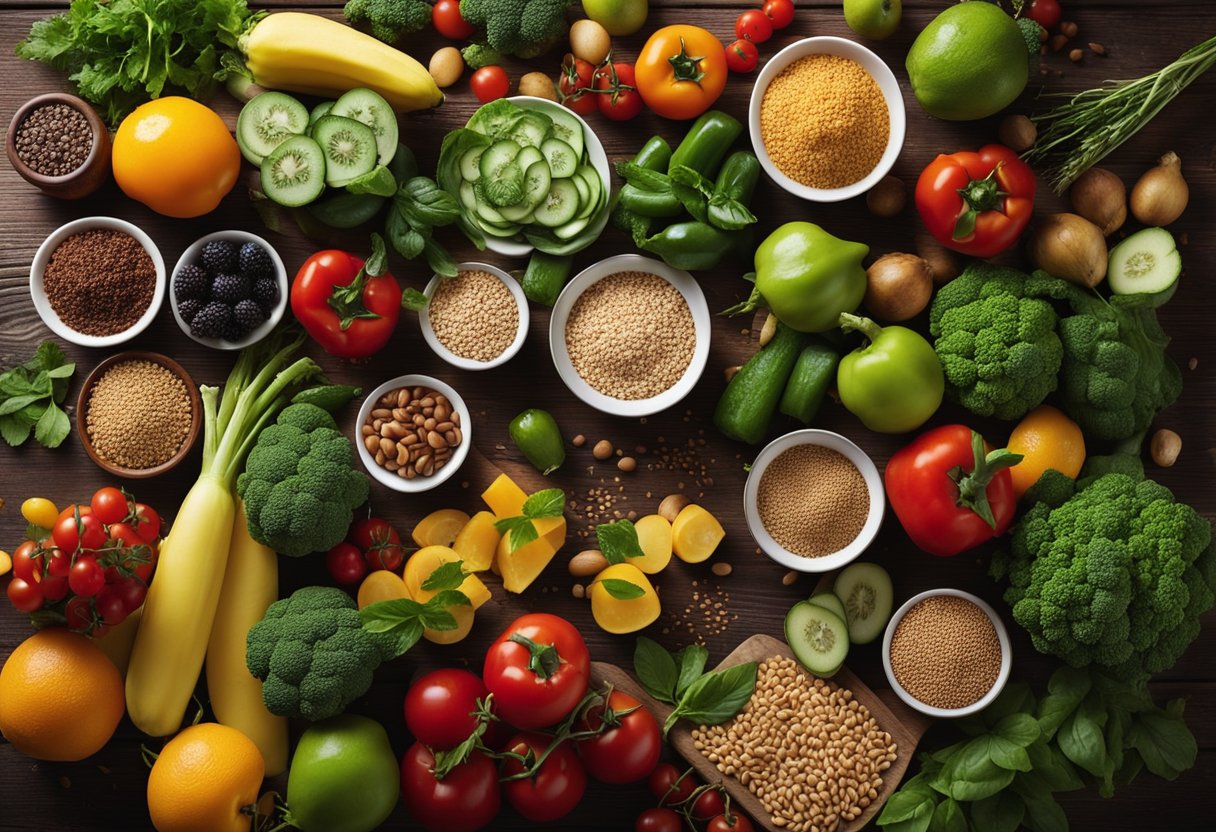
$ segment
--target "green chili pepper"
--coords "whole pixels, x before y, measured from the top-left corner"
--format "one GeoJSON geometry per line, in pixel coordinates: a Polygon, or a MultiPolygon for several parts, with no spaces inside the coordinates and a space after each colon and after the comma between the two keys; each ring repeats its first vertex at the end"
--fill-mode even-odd
{"type": "Polygon", "coordinates": [[[743,125],[736,119],[723,111],[711,110],[700,116],[671,155],[669,169],[681,165],[687,166],[706,176],[713,176],[730,147],[743,131],[743,125]]]}
{"type": "Polygon", "coordinates": [[[679,214],[684,210],[680,201],[669,188],[667,191],[648,191],[634,185],[627,183],[620,189],[620,204],[629,210],[639,215],[649,217],[672,217],[679,214]]]}
{"type": "MultiPolygon", "coordinates": [[[[619,200],[612,210],[611,218],[614,226],[624,232],[629,234],[637,247],[642,248],[650,232],[651,217],[631,209],[623,201],[619,200]]],[[[669,163],[672,151],[668,143],[661,136],[653,136],[643,146],[631,161],[635,165],[644,169],[659,172],[665,171],[669,163]]]]}
{"type": "Polygon", "coordinates": [[[672,149],[666,140],[656,135],[649,138],[632,160],[633,163],[645,168],[662,172],[667,170],[672,156],[672,149]]]}
{"type": "Polygon", "coordinates": [[[703,270],[715,267],[724,256],[744,244],[744,235],[740,232],[727,232],[697,221],[689,221],[671,225],[646,240],[643,249],[656,254],[672,267],[689,270],[703,270]]]}

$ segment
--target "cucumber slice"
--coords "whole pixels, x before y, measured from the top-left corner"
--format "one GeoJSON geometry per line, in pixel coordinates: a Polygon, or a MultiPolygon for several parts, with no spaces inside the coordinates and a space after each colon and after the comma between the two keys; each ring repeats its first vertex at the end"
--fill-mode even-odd
{"type": "Polygon", "coordinates": [[[579,234],[589,223],[589,218],[576,218],[567,223],[552,230],[554,236],[563,241],[571,239],[579,234]]]}
{"type": "Polygon", "coordinates": [[[603,183],[598,172],[590,165],[583,164],[579,166],[576,171],[575,176],[583,180],[588,187],[591,195],[591,202],[599,204],[600,194],[603,189],[603,183]]]}
{"type": "Polygon", "coordinates": [[[482,198],[483,194],[479,192],[475,185],[475,193],[478,198],[477,202],[473,210],[479,218],[487,222],[497,224],[508,224],[508,222],[486,198],[482,198]]]}
{"type": "Polygon", "coordinates": [[[514,141],[523,147],[534,147],[539,148],[544,141],[551,136],[552,122],[545,114],[534,111],[525,111],[519,118],[514,121],[506,132],[504,137],[514,141]]]}
{"type": "Polygon", "coordinates": [[[847,622],[847,616],[844,605],[838,597],[833,592],[821,592],[811,596],[808,600],[809,603],[820,606],[833,612],[842,620],[847,622]]]}
{"type": "Polygon", "coordinates": [[[498,207],[497,209],[504,219],[512,223],[523,225],[530,225],[534,220],[534,210],[535,206],[528,203],[526,199],[515,205],[498,207]]]}
{"type": "Polygon", "coordinates": [[[306,133],[309,121],[308,110],[298,100],[281,92],[267,91],[258,95],[243,106],[238,116],[235,137],[241,153],[251,164],[258,165],[279,145],[289,137],[306,133]]]}
{"type": "Polygon", "coordinates": [[[475,192],[474,184],[468,181],[463,181],[460,186],[459,193],[459,197],[463,207],[470,211],[475,211],[478,201],[475,192]]]}
{"type": "Polygon", "coordinates": [[[511,223],[496,223],[482,222],[481,226],[484,232],[488,235],[503,238],[508,238],[515,237],[521,230],[523,226],[519,224],[511,223]]]}
{"type": "Polygon", "coordinates": [[[579,197],[578,192],[574,185],[567,179],[560,179],[552,181],[550,190],[543,201],[535,207],[535,222],[546,227],[555,228],[565,224],[574,218],[579,208],[579,197]]]}
{"type": "Polygon", "coordinates": [[[484,191],[490,202],[496,207],[501,207],[518,205],[524,197],[524,171],[513,161],[500,168],[498,175],[484,182],[484,191]]]}
{"type": "Polygon", "coordinates": [[[802,601],[794,605],[786,615],[784,626],[786,639],[799,662],[818,677],[827,678],[836,673],[843,664],[847,656],[850,643],[847,625],[841,618],[831,611],[808,601],[802,601]]]}
{"type": "Polygon", "coordinates": [[[576,158],[582,158],[584,151],[585,143],[582,124],[576,116],[563,110],[555,110],[548,113],[552,123],[552,134],[553,138],[559,139],[570,147],[576,158]]]}
{"type": "Polygon", "coordinates": [[[335,115],[351,118],[368,126],[374,134],[378,153],[378,164],[387,166],[397,151],[399,130],[396,114],[388,103],[381,95],[370,89],[358,88],[349,91],[338,98],[330,112],[335,115]]]}
{"type": "Polygon", "coordinates": [[[333,101],[323,101],[312,108],[309,114],[308,121],[308,129],[310,130],[317,121],[324,116],[330,114],[335,102],[333,101]]]}
{"type": "Polygon", "coordinates": [[[356,120],[340,116],[328,115],[321,118],[311,129],[311,138],[322,148],[326,164],[325,183],[332,187],[340,187],[375,168],[378,159],[375,136],[371,128],[356,120]]]}
{"type": "Polygon", "coordinates": [[[473,182],[480,178],[480,171],[479,162],[486,149],[482,147],[475,147],[466,152],[461,158],[460,163],[460,177],[467,182],[473,182]]]}
{"type": "Polygon", "coordinates": [[[1162,228],[1146,228],[1131,235],[1115,246],[1110,252],[1107,279],[1112,292],[1120,295],[1143,294],[1161,296],[1154,299],[1152,306],[1157,306],[1169,299],[1176,289],[1182,266],[1175,240],[1170,232],[1162,228]]]}
{"type": "MultiPolygon", "coordinates": [[[[540,204],[546,197],[551,187],[552,182],[551,175],[548,165],[542,158],[526,166],[524,177],[524,202],[533,208],[540,204]]],[[[522,151],[517,161],[525,155],[522,151]]]]}
{"type": "Polygon", "coordinates": [[[270,200],[287,207],[298,207],[312,202],[320,196],[325,186],[326,159],[321,147],[313,140],[305,136],[293,136],[280,144],[263,161],[260,168],[262,190],[270,200]]]}
{"type": "Polygon", "coordinates": [[[544,161],[544,156],[539,149],[539,147],[525,146],[521,150],[515,161],[520,167],[526,171],[534,163],[540,161],[544,161]]]}
{"type": "Polygon", "coordinates": [[[480,178],[488,181],[498,177],[505,166],[512,163],[520,153],[520,145],[511,140],[501,140],[493,144],[482,153],[479,163],[480,178]]]}
{"type": "Polygon", "coordinates": [[[578,154],[565,142],[558,139],[549,139],[542,144],[540,149],[549,165],[552,177],[556,179],[567,178],[573,176],[578,167],[578,154]]]}
{"type": "Polygon", "coordinates": [[[844,604],[850,640],[856,644],[864,644],[874,641],[882,632],[891,616],[893,605],[893,589],[890,577],[884,568],[874,563],[854,562],[840,572],[834,583],[833,592],[844,604]]]}
{"type": "Polygon", "coordinates": [[[569,177],[569,181],[574,184],[578,192],[579,198],[580,212],[586,206],[595,204],[591,198],[591,194],[590,190],[584,181],[576,175],[569,177]]]}

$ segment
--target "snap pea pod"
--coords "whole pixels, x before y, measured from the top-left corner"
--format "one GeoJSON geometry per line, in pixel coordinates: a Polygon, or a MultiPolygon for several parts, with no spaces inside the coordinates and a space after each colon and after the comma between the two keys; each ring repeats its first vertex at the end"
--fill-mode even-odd
{"type": "Polygon", "coordinates": [[[732,145],[743,131],[743,125],[732,116],[721,111],[711,110],[700,116],[671,155],[669,169],[681,165],[691,168],[706,176],[713,176],[732,145]]]}

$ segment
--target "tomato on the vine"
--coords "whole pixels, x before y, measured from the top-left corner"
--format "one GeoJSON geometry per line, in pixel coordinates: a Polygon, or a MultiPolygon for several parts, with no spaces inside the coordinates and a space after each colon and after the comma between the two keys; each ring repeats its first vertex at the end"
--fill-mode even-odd
{"type": "Polygon", "coordinates": [[[69,575],[71,564],[71,558],[57,549],[53,549],[45,553],[46,575],[50,577],[65,577],[69,575]]]}
{"type": "Polygon", "coordinates": [[[597,110],[597,94],[586,92],[594,87],[595,68],[589,61],[574,58],[573,54],[567,54],[563,60],[558,85],[559,99],[563,105],[580,115],[587,115],[597,110]]]}
{"type": "Polygon", "coordinates": [[[500,66],[491,65],[482,67],[476,70],[471,77],[470,82],[471,89],[476,98],[483,104],[506,97],[510,89],[510,81],[506,70],[500,66]]]}
{"type": "Polygon", "coordinates": [[[92,513],[91,506],[87,504],[83,505],[71,504],[60,511],[56,519],[56,523],[63,520],[66,517],[74,517],[77,511],[82,516],[92,513]]]}
{"type": "Polygon", "coordinates": [[[1060,23],[1062,16],[1061,6],[1058,0],[1032,0],[1025,12],[1026,16],[1044,28],[1050,30],[1060,23]]]}
{"type": "Polygon", "coordinates": [[[761,9],[751,9],[741,13],[736,21],[735,28],[736,37],[741,40],[746,40],[756,43],[763,43],[771,38],[774,30],[773,23],[761,9]]]}
{"type": "Polygon", "coordinates": [[[726,56],[728,67],[732,72],[741,73],[749,73],[754,71],[758,65],[759,55],[758,49],[752,41],[739,39],[733,42],[726,49],[726,56]]]}
{"type": "Polygon", "coordinates": [[[351,531],[350,539],[364,554],[368,568],[372,570],[382,570],[397,571],[401,566],[404,559],[400,536],[396,529],[384,519],[376,517],[369,517],[356,522],[351,531]]]}
{"type": "Polygon", "coordinates": [[[107,585],[97,594],[94,604],[98,615],[107,626],[114,626],[123,621],[127,616],[129,611],[123,598],[115,585],[107,585]]]}
{"type": "Polygon", "coordinates": [[[456,766],[439,781],[434,774],[435,758],[431,750],[422,742],[415,742],[404,755],[401,766],[402,798],[412,814],[428,832],[476,832],[492,822],[502,805],[496,767],[492,759],[479,751],[473,751],[468,760],[456,766]]]}
{"type": "Polygon", "coordinates": [[[134,527],[138,535],[144,542],[152,543],[160,538],[162,521],[158,513],[150,507],[142,503],[136,503],[134,513],[134,527]]]}
{"type": "Polygon", "coordinates": [[[71,566],[68,578],[68,584],[72,592],[79,596],[93,596],[98,594],[105,585],[105,576],[103,567],[91,556],[79,556],[71,566]]]}
{"type": "Polygon", "coordinates": [[[552,739],[549,735],[529,732],[516,734],[508,743],[506,749],[511,756],[506,757],[502,764],[503,791],[507,800],[518,813],[529,820],[540,823],[557,820],[569,814],[581,801],[587,785],[587,774],[570,740],[562,741],[546,756],[532,776],[521,779],[507,779],[522,773],[544,754],[552,739]],[[523,756],[527,762],[518,758],[523,756]]]}
{"type": "Polygon", "coordinates": [[[55,603],[61,600],[67,596],[69,591],[69,578],[65,576],[46,576],[41,581],[39,585],[42,596],[45,601],[51,603],[55,603]]]}
{"type": "Polygon", "coordinates": [[[73,554],[80,550],[91,550],[101,548],[107,539],[106,531],[100,520],[93,513],[86,514],[82,512],[79,518],[72,516],[62,517],[57,522],[52,532],[52,538],[56,546],[65,553],[73,554]]]}
{"type": "Polygon", "coordinates": [[[14,577],[27,581],[31,581],[35,572],[41,573],[44,564],[39,546],[34,540],[25,540],[12,552],[12,570],[14,577]]]}
{"type": "Polygon", "coordinates": [[[661,763],[653,770],[648,780],[648,787],[651,794],[660,805],[678,805],[687,800],[698,785],[691,772],[683,772],[675,766],[669,763],[661,763]]]}
{"type": "Polygon", "coordinates": [[[22,612],[33,612],[41,608],[43,604],[43,596],[39,582],[31,581],[15,576],[9,583],[6,593],[14,608],[22,612]]]}
{"type": "Polygon", "coordinates": [[[658,807],[648,809],[641,813],[636,820],[633,832],[683,832],[685,827],[681,816],[669,808],[658,807]]]}
{"type": "Polygon", "coordinates": [[[583,716],[580,730],[591,731],[607,726],[603,733],[578,742],[578,749],[589,774],[602,782],[618,784],[629,783],[644,779],[655,769],[662,749],[662,739],[659,725],[655,718],[638,699],[622,691],[613,690],[605,703],[601,702],[587,709],[583,716]]]}
{"type": "Polygon", "coordinates": [[[765,0],[761,10],[771,22],[774,29],[784,29],[792,23],[795,15],[795,8],[793,0],[765,0]]]}
{"type": "Polygon", "coordinates": [[[732,810],[729,820],[725,814],[721,814],[711,819],[706,828],[706,832],[754,832],[754,827],[748,818],[732,810]]]}
{"type": "Polygon", "coordinates": [[[557,724],[576,707],[587,692],[590,667],[589,653],[581,634],[570,622],[552,614],[536,613],[522,616],[512,623],[491,646],[486,654],[483,679],[489,691],[493,694],[496,711],[507,723],[526,730],[557,724]]]}
{"type": "Polygon", "coordinates": [[[466,21],[460,14],[459,5],[459,0],[437,0],[432,9],[432,22],[436,30],[445,37],[452,40],[463,40],[469,38],[476,31],[474,26],[466,21]]]}
{"type": "Polygon", "coordinates": [[[469,737],[477,726],[477,720],[472,714],[477,708],[477,701],[488,696],[488,690],[480,677],[466,670],[454,668],[443,668],[428,673],[418,679],[408,690],[404,700],[404,715],[406,726],[415,739],[437,750],[448,750],[454,748],[469,737]]]}
{"type": "Polygon", "coordinates": [[[108,525],[119,523],[125,519],[130,512],[130,506],[126,495],[118,488],[111,486],[106,486],[95,492],[90,503],[92,514],[100,519],[103,524],[108,525]]]}
{"type": "Polygon", "coordinates": [[[113,586],[114,591],[122,601],[127,614],[132,613],[142,605],[146,597],[147,587],[143,581],[136,577],[128,577],[118,580],[113,586]]]}
{"type": "Polygon", "coordinates": [[[326,565],[330,575],[336,583],[346,585],[352,585],[359,582],[368,572],[368,564],[357,546],[348,542],[340,542],[333,547],[326,553],[326,565]]]}
{"type": "Polygon", "coordinates": [[[632,64],[609,61],[596,71],[594,77],[594,87],[598,92],[593,95],[600,111],[606,118],[616,121],[626,121],[637,117],[642,111],[644,103],[636,88],[635,70],[632,64]]]}
{"type": "Polygon", "coordinates": [[[725,808],[722,792],[718,787],[709,787],[699,794],[693,803],[691,813],[695,819],[704,821],[723,813],[725,808]]]}
{"type": "Polygon", "coordinates": [[[68,601],[64,611],[68,627],[73,630],[86,633],[90,631],[96,622],[91,599],[77,596],[68,601]]]}

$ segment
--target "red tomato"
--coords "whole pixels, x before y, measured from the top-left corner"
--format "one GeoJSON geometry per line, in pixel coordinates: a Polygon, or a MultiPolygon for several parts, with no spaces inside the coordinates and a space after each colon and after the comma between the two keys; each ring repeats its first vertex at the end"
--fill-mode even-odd
{"type": "Polygon", "coordinates": [[[79,517],[69,516],[58,520],[52,533],[52,538],[59,549],[66,553],[73,554],[80,550],[94,550],[104,546],[107,536],[104,526],[98,518],[90,512],[79,517]]]}
{"type": "Polygon", "coordinates": [[[87,505],[81,505],[71,504],[64,508],[59,514],[57,518],[57,522],[62,520],[66,517],[71,517],[75,516],[75,512],[78,510],[81,516],[91,513],[91,506],[87,505]]]}
{"type": "Polygon", "coordinates": [[[95,607],[99,616],[107,626],[115,626],[127,617],[129,610],[122,596],[114,586],[106,586],[97,595],[95,602],[95,607]]]}
{"type": "Polygon", "coordinates": [[[733,42],[726,49],[726,56],[728,67],[732,72],[741,73],[749,73],[754,71],[758,64],[759,55],[758,50],[754,43],[748,40],[739,39],[733,42]]]}
{"type": "Polygon", "coordinates": [[[509,724],[527,730],[553,725],[559,722],[577,706],[588,689],[589,671],[589,654],[583,638],[576,628],[566,620],[552,614],[539,613],[524,615],[512,623],[488,649],[482,678],[494,698],[496,712],[509,724]]]}
{"type": "Polygon", "coordinates": [[[38,543],[32,540],[25,540],[14,551],[12,555],[12,570],[14,577],[27,581],[31,580],[36,571],[40,576],[44,565],[45,554],[41,552],[38,543]]]}
{"type": "Polygon", "coordinates": [[[159,515],[155,510],[143,503],[135,503],[135,509],[134,528],[141,539],[145,542],[151,544],[158,540],[161,536],[162,521],[159,515]]]}
{"type": "Polygon", "coordinates": [[[690,770],[683,772],[670,763],[662,763],[653,770],[648,780],[648,788],[653,797],[662,805],[678,805],[689,798],[697,785],[696,781],[690,770]]]}
{"type": "Polygon", "coordinates": [[[42,578],[39,587],[42,595],[45,601],[49,603],[55,603],[65,598],[69,592],[69,578],[61,576],[49,576],[42,578]]]}
{"type": "Polygon", "coordinates": [[[77,596],[68,601],[64,613],[67,620],[67,625],[70,629],[88,634],[96,622],[91,599],[77,596]]]}
{"type": "MultiPolygon", "coordinates": [[[[526,819],[540,823],[557,820],[567,815],[577,806],[586,790],[587,782],[586,772],[570,741],[563,741],[554,748],[540,765],[535,774],[525,779],[508,779],[525,771],[527,766],[515,757],[507,757],[502,764],[503,790],[508,803],[526,819]]],[[[545,752],[552,738],[548,735],[535,733],[521,733],[512,738],[506,746],[508,752],[525,757],[529,760],[528,767],[545,752]]]]}
{"type": "Polygon", "coordinates": [[[596,99],[600,96],[585,91],[593,88],[595,68],[590,62],[576,58],[571,54],[567,54],[563,60],[558,87],[559,99],[563,105],[580,115],[587,115],[597,110],[598,106],[596,99]]]}
{"type": "Polygon", "coordinates": [[[1060,23],[1062,15],[1062,11],[1058,0],[1032,0],[1026,11],[1026,16],[1033,20],[1046,29],[1050,30],[1060,23]]]}
{"type": "Polygon", "coordinates": [[[772,22],[761,9],[751,9],[740,14],[736,21],[735,32],[738,39],[750,41],[754,43],[763,43],[772,37],[774,27],[772,22]]]}
{"type": "Polygon", "coordinates": [[[75,594],[81,596],[93,596],[98,594],[105,585],[105,576],[103,567],[92,557],[86,556],[80,556],[73,563],[70,570],[68,580],[71,591],[75,594]]]}
{"type": "Polygon", "coordinates": [[[634,828],[635,832],[683,832],[684,828],[682,817],[673,810],[661,807],[648,809],[640,814],[636,820],[634,828]]]}
{"type": "Polygon", "coordinates": [[[694,818],[700,820],[707,820],[725,812],[725,806],[721,790],[715,787],[710,787],[698,795],[691,808],[691,813],[694,818]]]}
{"type": "Polygon", "coordinates": [[[581,730],[595,730],[605,724],[612,726],[597,736],[578,742],[578,750],[591,776],[603,782],[619,784],[635,782],[645,778],[655,769],[662,747],[660,727],[654,717],[639,700],[621,691],[612,691],[606,704],[612,713],[605,720],[606,710],[602,702],[589,709],[583,717],[581,730]],[[624,710],[632,712],[621,715],[624,710]]]}
{"type": "Polygon", "coordinates": [[[56,548],[45,553],[46,575],[52,577],[65,577],[69,575],[71,564],[71,559],[56,548]]]}
{"type": "Polygon", "coordinates": [[[510,79],[505,69],[500,66],[483,66],[475,71],[471,77],[470,82],[471,89],[476,98],[483,104],[506,97],[510,89],[510,79]]]}
{"type": "Polygon", "coordinates": [[[723,814],[712,818],[706,828],[706,832],[754,832],[754,827],[746,817],[733,811],[728,820],[727,816],[723,814]]]}
{"type": "Polygon", "coordinates": [[[606,118],[616,121],[626,121],[634,118],[641,113],[644,103],[636,88],[636,82],[633,65],[610,61],[596,71],[594,78],[594,89],[606,91],[594,95],[600,111],[606,118]]]}
{"type": "Polygon", "coordinates": [[[452,40],[463,40],[469,38],[476,31],[474,26],[464,20],[459,11],[459,0],[438,0],[434,5],[432,11],[432,22],[436,30],[445,37],[452,40]]]}
{"type": "Polygon", "coordinates": [[[118,522],[108,525],[108,531],[109,538],[122,547],[128,549],[144,545],[144,541],[137,531],[131,524],[124,522],[118,522]]]}
{"type": "Polygon", "coordinates": [[[127,577],[114,584],[114,590],[122,600],[127,614],[133,612],[143,604],[147,593],[147,587],[144,582],[136,577],[127,577]]]}
{"type": "Polygon", "coordinates": [[[370,271],[362,258],[338,249],[327,249],[315,253],[305,261],[293,279],[290,294],[291,311],[312,337],[330,354],[340,358],[359,359],[370,357],[386,345],[394,332],[400,315],[402,291],[396,280],[386,269],[386,260],[373,256],[370,271]]]}
{"type": "Polygon", "coordinates": [[[422,743],[416,742],[407,750],[401,765],[402,797],[409,810],[428,832],[475,832],[492,823],[500,808],[501,797],[496,768],[492,759],[479,751],[474,751],[468,760],[458,765],[441,780],[436,780],[433,771],[435,760],[433,753],[422,743]]]}
{"type": "Polygon", "coordinates": [[[326,557],[326,565],[332,579],[339,584],[350,585],[357,583],[366,575],[368,568],[364,556],[356,546],[347,542],[338,543],[328,551],[326,557]]]}
{"type": "Polygon", "coordinates": [[[396,529],[383,518],[369,517],[355,522],[350,535],[351,541],[363,552],[369,570],[382,570],[397,571],[401,566],[404,559],[400,536],[396,529]]]}
{"type": "Polygon", "coordinates": [[[91,502],[92,513],[98,517],[107,526],[124,520],[130,512],[130,506],[126,495],[118,488],[111,486],[100,488],[92,497],[91,502]]]}
{"type": "Polygon", "coordinates": [[[15,576],[9,583],[6,593],[11,603],[18,611],[30,613],[40,609],[43,605],[43,596],[39,582],[32,582],[15,576]]]}
{"type": "Polygon", "coordinates": [[[774,29],[784,29],[792,23],[795,15],[795,7],[792,0],[765,0],[761,10],[771,22],[774,29]]]}
{"type": "Polygon", "coordinates": [[[404,702],[404,715],[407,728],[417,741],[424,743],[435,750],[450,750],[470,736],[479,723],[472,714],[477,708],[477,700],[486,698],[488,691],[480,677],[466,670],[450,668],[431,671],[418,679],[408,690],[404,702]]]}

